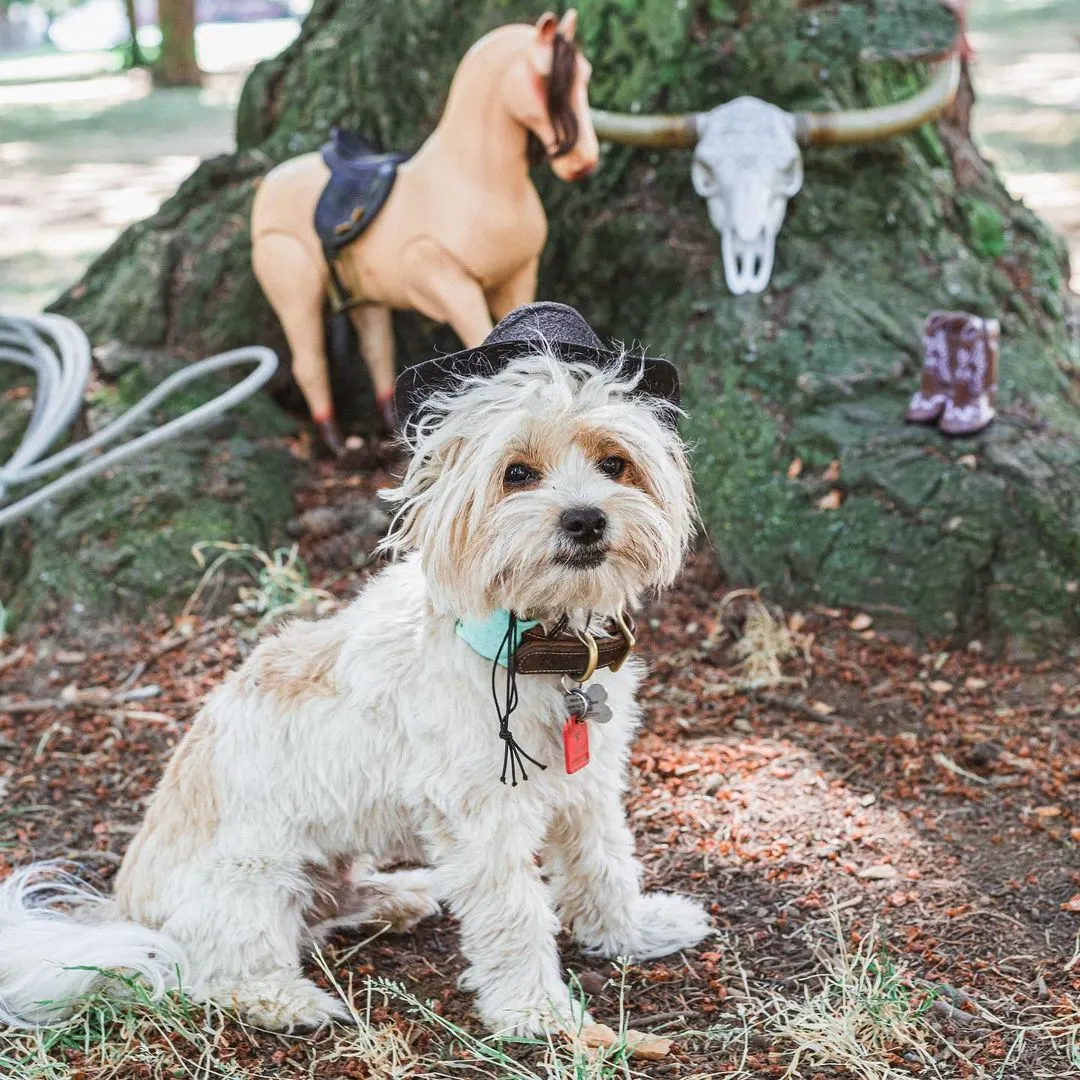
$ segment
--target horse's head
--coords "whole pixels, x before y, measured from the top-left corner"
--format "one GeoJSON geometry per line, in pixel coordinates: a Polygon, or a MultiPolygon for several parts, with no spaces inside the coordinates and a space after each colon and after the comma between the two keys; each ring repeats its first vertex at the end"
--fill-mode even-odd
{"type": "Polygon", "coordinates": [[[533,161],[547,160],[556,176],[565,181],[577,180],[590,174],[598,163],[599,147],[589,109],[588,90],[591,66],[573,42],[577,13],[570,8],[560,21],[551,13],[545,13],[532,29],[533,38],[519,63],[512,65],[506,76],[512,84],[507,87],[507,99],[514,117],[529,133],[529,153],[533,161]]]}

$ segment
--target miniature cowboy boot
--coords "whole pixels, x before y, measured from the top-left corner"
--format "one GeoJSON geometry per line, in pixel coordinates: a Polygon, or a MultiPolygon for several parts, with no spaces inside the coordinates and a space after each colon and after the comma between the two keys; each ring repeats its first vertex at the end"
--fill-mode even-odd
{"type": "Polygon", "coordinates": [[[1000,328],[997,320],[966,315],[953,317],[956,329],[948,334],[954,375],[952,393],[939,424],[940,430],[951,436],[971,436],[984,429],[996,416],[994,405],[997,387],[1000,340],[1000,328]]]}
{"type": "Polygon", "coordinates": [[[952,315],[946,312],[937,311],[930,314],[925,322],[923,334],[924,360],[921,387],[912,397],[906,416],[909,423],[933,423],[943,414],[949,401],[952,388],[953,376],[947,328],[952,315]]]}

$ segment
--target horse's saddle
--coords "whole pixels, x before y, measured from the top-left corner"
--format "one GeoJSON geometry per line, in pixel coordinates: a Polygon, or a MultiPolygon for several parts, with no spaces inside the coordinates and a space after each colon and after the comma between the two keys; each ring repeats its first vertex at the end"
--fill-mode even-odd
{"type": "Polygon", "coordinates": [[[332,261],[342,249],[357,239],[373,221],[387,200],[395,180],[398,166],[409,156],[401,153],[381,153],[364,138],[335,128],[331,133],[331,140],[322,146],[321,155],[331,174],[318,200],[315,211],[315,228],[327,259],[332,261]]]}

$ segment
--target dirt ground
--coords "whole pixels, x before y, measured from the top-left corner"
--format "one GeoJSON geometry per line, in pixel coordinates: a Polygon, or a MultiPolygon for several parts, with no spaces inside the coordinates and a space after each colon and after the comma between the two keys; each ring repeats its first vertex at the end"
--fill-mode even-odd
{"type": "MultiPolygon", "coordinates": [[[[646,615],[640,637],[650,671],[644,694],[647,722],[635,748],[628,808],[649,886],[700,896],[714,916],[717,936],[674,958],[619,969],[565,948],[566,970],[579,978],[598,1020],[672,1036],[674,1048],[660,1063],[634,1062],[632,1072],[546,1067],[544,1048],[502,1048],[509,1064],[494,1064],[467,1041],[480,1035],[456,979],[463,967],[452,918],[437,918],[407,934],[385,934],[359,949],[355,938],[341,938],[326,955],[329,972],[364,999],[366,979],[392,980],[400,989],[373,993],[369,1020],[404,1043],[398,1065],[378,1065],[370,1050],[342,1064],[340,1034],[311,1039],[256,1034],[229,1023],[215,1025],[212,1053],[197,1032],[180,1037],[159,1020],[137,1029],[114,1021],[101,1043],[79,1030],[47,1053],[31,1040],[0,1040],[0,1062],[25,1077],[260,1076],[448,1076],[469,1063],[467,1075],[749,1077],[900,1077],[1048,1078],[1080,1075],[1080,673],[1074,661],[1025,668],[986,662],[976,649],[919,653],[879,638],[867,616],[833,611],[790,613],[771,624],[746,596],[729,595],[702,556],[693,560],[679,588],[646,615]],[[124,1056],[117,1029],[138,1031],[139,1056],[124,1056]],[[767,678],[769,664],[788,649],[791,654],[767,678]],[[746,690],[747,677],[773,685],[746,690]],[[740,661],[739,640],[753,653],[740,661]]],[[[90,642],[42,637],[1,654],[5,698],[0,703],[0,875],[30,859],[70,858],[108,883],[166,759],[207,693],[250,649],[242,622],[202,615],[198,604],[188,618],[131,635],[103,627],[90,642]]],[[[349,531],[348,521],[369,520],[370,494],[385,474],[346,476],[319,465],[312,485],[300,493],[296,531],[315,586],[343,600],[374,570],[365,564],[373,537],[349,531]]]]}

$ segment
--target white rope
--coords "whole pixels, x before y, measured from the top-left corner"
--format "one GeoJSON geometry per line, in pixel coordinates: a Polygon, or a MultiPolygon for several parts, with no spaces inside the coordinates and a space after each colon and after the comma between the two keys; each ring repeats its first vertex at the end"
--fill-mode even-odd
{"type": "Polygon", "coordinates": [[[271,349],[259,346],[241,347],[191,364],[165,379],[132,408],[83,441],[71,445],[47,458],[44,453],[66,432],[79,411],[91,371],[90,342],[75,323],[58,315],[0,317],[0,363],[9,362],[29,368],[38,377],[32,418],[14,455],[0,467],[0,527],[63,492],[82,484],[95,475],[128,458],[206,424],[251,396],[269,380],[279,364],[271,349]],[[103,453],[10,505],[5,505],[10,487],[34,481],[111,442],[177,389],[204,376],[239,364],[257,364],[254,372],[212,400],[132,440],[103,453]]]}

